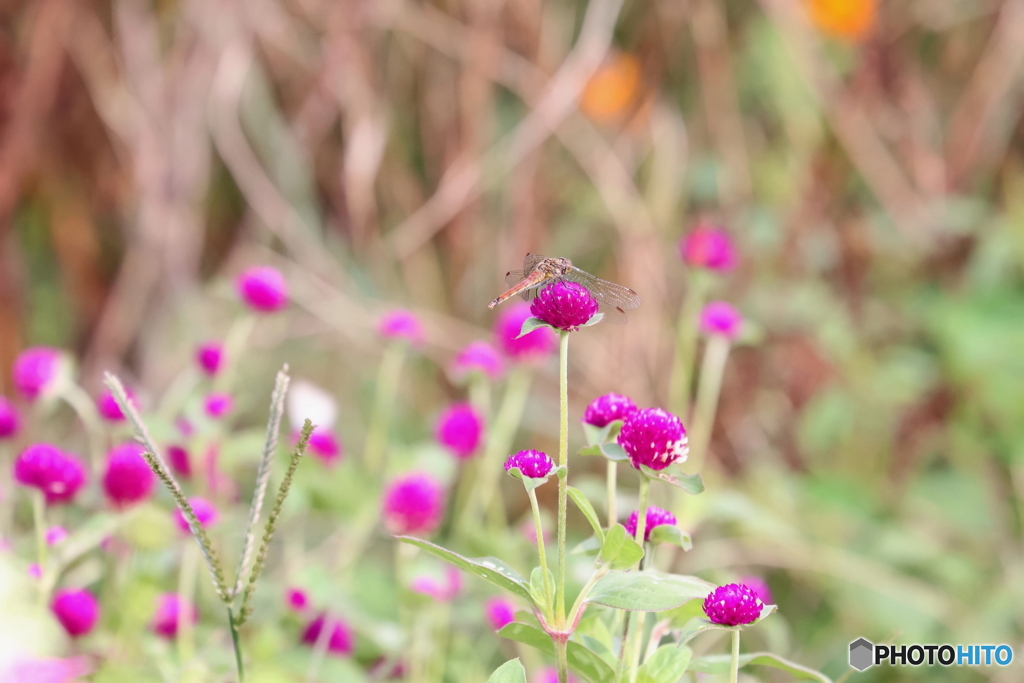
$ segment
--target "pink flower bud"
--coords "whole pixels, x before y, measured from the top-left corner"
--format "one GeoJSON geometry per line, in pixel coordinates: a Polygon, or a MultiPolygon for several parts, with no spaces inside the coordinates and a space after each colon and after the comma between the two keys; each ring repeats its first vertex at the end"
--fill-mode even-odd
{"type": "Polygon", "coordinates": [[[756,593],[749,587],[739,584],[729,584],[717,588],[708,595],[703,604],[703,611],[713,623],[730,626],[747,624],[756,620],[761,614],[763,603],[756,593]]]}
{"type": "Polygon", "coordinates": [[[72,637],[79,637],[87,634],[92,631],[99,617],[100,609],[98,603],[89,591],[74,589],[64,589],[57,592],[51,604],[51,609],[67,633],[72,637]]]}
{"type": "Polygon", "coordinates": [[[53,526],[46,531],[45,538],[47,545],[52,546],[57,545],[67,538],[68,534],[65,528],[61,526],[53,526]]]}
{"type": "Polygon", "coordinates": [[[216,375],[221,367],[223,360],[224,350],[222,345],[218,342],[208,342],[198,347],[195,356],[196,362],[200,368],[206,375],[211,377],[216,375]]]}
{"type": "Polygon", "coordinates": [[[601,428],[616,420],[622,420],[637,410],[635,403],[630,398],[614,393],[609,393],[593,400],[587,408],[581,422],[601,428]]]}
{"type": "MultiPolygon", "coordinates": [[[[660,525],[677,525],[677,520],[675,515],[670,512],[654,506],[648,506],[646,513],[645,532],[644,541],[650,541],[650,534],[653,528],[660,525]]],[[[625,524],[625,528],[627,532],[631,537],[635,537],[637,532],[638,516],[638,511],[633,511],[625,524]]]]}
{"type": "Polygon", "coordinates": [[[204,401],[204,409],[207,415],[214,419],[220,419],[232,411],[233,407],[233,399],[230,393],[224,392],[215,392],[208,395],[204,401]]]}
{"type": "Polygon", "coordinates": [[[148,498],[154,491],[156,477],[142,456],[144,449],[141,445],[134,443],[126,443],[112,449],[108,454],[106,470],[104,474],[102,484],[107,497],[115,507],[122,508],[138,503],[148,498]]]}
{"type": "MultiPolygon", "coordinates": [[[[214,505],[204,498],[200,497],[190,497],[188,501],[199,522],[201,527],[205,529],[216,523],[219,517],[218,511],[214,505]]],[[[180,508],[176,508],[173,514],[174,520],[179,529],[183,532],[190,533],[189,522],[180,508]]]]}
{"type": "Polygon", "coordinates": [[[54,388],[59,377],[62,358],[62,352],[55,348],[45,346],[29,347],[18,355],[12,368],[12,377],[15,387],[31,402],[48,393],[54,388]]]}
{"type": "Polygon", "coordinates": [[[531,304],[530,310],[533,316],[560,330],[576,331],[590,320],[598,311],[599,305],[587,288],[578,283],[559,281],[542,288],[531,304]]]}
{"type": "Polygon", "coordinates": [[[393,480],[385,491],[383,506],[383,520],[386,527],[392,534],[399,535],[411,534],[428,535],[435,530],[443,518],[445,493],[441,484],[425,473],[414,472],[393,480]]]}
{"type": "Polygon", "coordinates": [[[484,426],[482,419],[468,403],[459,403],[451,406],[440,416],[436,429],[436,437],[439,443],[452,453],[455,457],[461,460],[469,459],[478,448],[482,440],[484,426]]]}
{"type": "Polygon", "coordinates": [[[723,301],[712,301],[705,306],[701,314],[700,327],[703,333],[709,335],[721,335],[734,340],[742,330],[743,317],[732,305],[723,301]]]}
{"type": "Polygon", "coordinates": [[[302,635],[301,642],[311,646],[315,645],[325,627],[330,629],[327,644],[328,653],[339,656],[346,656],[351,654],[354,648],[354,640],[352,630],[345,622],[338,618],[332,617],[328,620],[325,614],[321,614],[308,624],[302,635]]]}
{"type": "Polygon", "coordinates": [[[535,450],[524,450],[508,456],[504,465],[506,473],[514,468],[518,468],[522,476],[537,479],[544,478],[550,475],[555,468],[555,464],[551,457],[544,452],[535,450]]]}
{"type": "Polygon", "coordinates": [[[12,403],[4,396],[0,396],[0,440],[11,438],[15,436],[19,430],[20,426],[20,419],[17,411],[12,403]]]}
{"type": "Polygon", "coordinates": [[[515,605],[509,600],[497,597],[488,599],[485,604],[485,612],[492,629],[497,631],[515,620],[515,605]]]}
{"type": "Polygon", "coordinates": [[[735,267],[737,259],[736,252],[731,240],[724,230],[708,223],[701,223],[679,242],[679,250],[681,259],[689,265],[725,273],[735,267]]]}
{"type": "Polygon", "coordinates": [[[552,353],[559,346],[556,334],[549,328],[539,328],[519,338],[523,321],[532,316],[529,305],[523,302],[516,302],[499,314],[494,329],[496,344],[501,352],[510,359],[521,362],[543,359],[552,353]]]}
{"type": "Polygon", "coordinates": [[[404,340],[414,347],[422,346],[425,336],[422,324],[417,316],[410,311],[402,309],[398,309],[385,314],[378,323],[378,333],[386,339],[397,340],[404,340]]]}
{"type": "Polygon", "coordinates": [[[184,478],[190,478],[192,473],[190,454],[184,447],[177,445],[171,445],[166,447],[166,455],[169,466],[175,474],[184,478]]]}
{"type": "Polygon", "coordinates": [[[265,313],[278,311],[286,307],[288,302],[288,294],[286,282],[281,272],[271,266],[256,266],[248,269],[239,275],[236,281],[236,289],[243,302],[252,310],[265,313]]]}
{"type": "Polygon", "coordinates": [[[157,600],[157,606],[151,622],[151,628],[158,636],[168,639],[174,639],[178,633],[179,619],[189,620],[194,624],[198,622],[199,616],[196,607],[191,604],[182,604],[177,593],[166,593],[159,596],[157,600]]]}
{"type": "Polygon", "coordinates": [[[77,492],[85,484],[85,469],[81,462],[72,455],[64,453],[51,444],[39,443],[29,446],[20,453],[15,463],[15,480],[23,485],[33,487],[42,491],[48,504],[66,503],[72,500],[77,492]]]}
{"type": "Polygon", "coordinates": [[[473,373],[480,373],[492,380],[500,379],[504,371],[503,362],[497,350],[490,344],[484,341],[474,341],[461,350],[452,362],[449,373],[455,380],[460,381],[473,373]]]}
{"type": "MultiPolygon", "coordinates": [[[[125,420],[125,416],[110,390],[106,388],[96,401],[97,409],[102,418],[110,422],[120,422],[125,420]]],[[[126,393],[129,401],[137,408],[134,392],[126,389],[126,393]]]]}
{"type": "Polygon", "coordinates": [[[286,591],[286,604],[293,610],[299,612],[304,611],[309,604],[309,600],[308,596],[304,590],[297,588],[291,588],[286,591]]]}

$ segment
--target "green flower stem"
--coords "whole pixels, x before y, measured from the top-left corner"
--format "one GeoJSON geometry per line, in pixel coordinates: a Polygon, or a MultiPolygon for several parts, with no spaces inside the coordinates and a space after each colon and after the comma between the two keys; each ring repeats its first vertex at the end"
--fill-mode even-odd
{"type": "MultiPolygon", "coordinates": [[[[472,503],[470,509],[475,510],[478,504],[486,506],[488,518],[492,531],[502,531],[507,525],[504,504],[498,482],[502,473],[501,462],[511,449],[514,436],[520,425],[528,398],[532,375],[527,368],[517,367],[510,374],[503,397],[492,426],[488,426],[484,456],[478,460],[482,469],[478,487],[473,488],[478,501],[472,503]]],[[[476,519],[474,514],[460,518],[466,523],[476,519]]]]}
{"type": "Polygon", "coordinates": [[[577,622],[579,612],[582,608],[583,603],[586,597],[595,584],[610,570],[606,567],[598,567],[594,572],[577,597],[568,615],[567,623],[571,625],[577,622]]]}
{"type": "Polygon", "coordinates": [[[215,377],[212,386],[212,391],[219,392],[227,391],[232,385],[235,373],[239,365],[239,361],[248,343],[256,322],[255,314],[246,312],[235,319],[225,339],[223,346],[223,366],[215,377]]]}
{"type": "MultiPolygon", "coordinates": [[[[40,490],[32,490],[31,495],[32,509],[34,528],[36,537],[37,555],[37,559],[40,570],[44,577],[46,573],[47,553],[45,511],[45,500],[44,493],[40,490]]],[[[45,585],[46,581],[40,581],[41,586],[45,585]]],[[[46,591],[44,589],[44,602],[46,591]]]]}
{"type": "MultiPolygon", "coordinates": [[[[640,615],[645,613],[631,612],[627,634],[628,646],[626,651],[629,662],[629,683],[635,683],[637,676],[642,645],[643,629],[643,620],[640,615]]],[[[638,515],[635,540],[643,546],[646,532],[646,513],[648,505],[650,486],[650,480],[643,474],[639,473],[640,482],[639,487],[639,496],[638,515]]],[[[639,568],[640,562],[638,562],[633,571],[639,568]]]]}
{"type": "Polygon", "coordinates": [[[491,402],[491,386],[487,375],[481,372],[473,372],[469,386],[469,396],[471,404],[483,418],[486,424],[490,422],[491,402]]]}
{"type": "MultiPolygon", "coordinates": [[[[566,523],[567,506],[568,450],[568,397],[567,376],[569,332],[562,330],[560,334],[559,366],[560,408],[559,467],[563,468],[558,478],[558,558],[557,581],[555,599],[556,625],[560,628],[565,626],[566,523]]],[[[564,643],[560,658],[565,659],[564,643]]],[[[560,668],[560,680],[562,676],[560,668]]]]}
{"type": "Polygon", "coordinates": [[[236,666],[238,674],[238,683],[244,683],[244,672],[241,648],[235,618],[231,607],[227,605],[228,620],[236,662],[236,666]]]}
{"type": "Polygon", "coordinates": [[[198,546],[193,543],[186,541],[183,552],[179,575],[178,593],[179,607],[177,623],[177,643],[179,664],[184,672],[195,655],[194,628],[187,606],[191,605],[195,594],[200,555],[198,546]]]}
{"type": "Polygon", "coordinates": [[[546,603],[543,610],[546,619],[550,619],[550,612],[552,605],[553,595],[553,591],[546,558],[546,553],[540,512],[535,490],[531,489],[527,489],[535,524],[535,528],[537,539],[538,555],[543,577],[546,603]]]}
{"type": "Polygon", "coordinates": [[[730,683],[738,683],[739,656],[740,650],[740,629],[735,629],[732,633],[731,643],[732,645],[732,653],[730,671],[730,683]]]}
{"type": "Polygon", "coordinates": [[[684,297],[677,327],[676,345],[670,377],[669,394],[669,405],[672,412],[685,422],[688,418],[690,385],[692,381],[700,312],[703,306],[710,280],[707,273],[696,269],[690,271],[689,286],[684,297]]]}
{"type": "Polygon", "coordinates": [[[77,384],[70,382],[59,391],[59,397],[69,405],[80,419],[86,431],[92,472],[94,477],[99,478],[103,470],[103,426],[97,409],[91,397],[77,384]]]}
{"type": "Polygon", "coordinates": [[[559,683],[568,683],[567,641],[560,641],[555,641],[556,660],[558,677],[559,683]]]}
{"type": "Polygon", "coordinates": [[[617,521],[617,500],[616,496],[617,484],[617,462],[613,460],[608,460],[607,465],[607,503],[608,525],[609,531],[617,521]]]}
{"type": "Polygon", "coordinates": [[[157,416],[164,421],[170,421],[179,414],[186,401],[199,383],[201,377],[194,367],[189,365],[176,376],[163,394],[156,411],[157,416]]]}
{"type": "Polygon", "coordinates": [[[384,455],[387,445],[388,431],[402,369],[407,353],[407,345],[402,342],[394,342],[387,347],[378,370],[376,400],[365,442],[363,458],[364,465],[368,471],[376,473],[382,471],[384,455]]]}
{"type": "Polygon", "coordinates": [[[434,610],[436,617],[436,626],[434,632],[433,645],[428,652],[427,673],[427,680],[440,682],[444,680],[445,664],[449,658],[451,614],[451,603],[448,599],[437,602],[434,610]]]}
{"type": "Polygon", "coordinates": [[[713,426],[725,367],[730,348],[730,340],[722,335],[713,335],[708,341],[705,348],[692,424],[689,459],[695,471],[700,471],[703,465],[713,426]]]}

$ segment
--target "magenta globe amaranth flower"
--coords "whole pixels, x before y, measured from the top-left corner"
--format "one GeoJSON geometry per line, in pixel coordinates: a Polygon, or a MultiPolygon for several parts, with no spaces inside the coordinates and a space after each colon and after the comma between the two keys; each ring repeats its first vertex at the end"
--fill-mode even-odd
{"type": "Polygon", "coordinates": [[[177,445],[167,446],[165,454],[170,467],[175,474],[185,478],[190,478],[192,473],[191,462],[189,452],[183,446],[177,445]]]}
{"type": "Polygon", "coordinates": [[[439,443],[443,446],[457,458],[463,460],[470,458],[480,445],[484,429],[483,420],[468,403],[459,403],[451,406],[440,415],[436,429],[436,437],[439,443]]]}
{"type": "Polygon", "coordinates": [[[236,280],[236,289],[243,302],[251,309],[257,312],[272,312],[280,310],[286,307],[288,302],[288,294],[286,282],[280,271],[270,266],[256,266],[246,270],[239,275],[236,280]]]}
{"type": "Polygon", "coordinates": [[[723,625],[732,626],[747,624],[756,620],[761,614],[763,603],[754,590],[742,584],[729,584],[717,588],[708,595],[703,604],[703,609],[708,618],[714,623],[723,625]]]}
{"type": "MultiPolygon", "coordinates": [[[[219,518],[219,514],[215,506],[203,497],[190,497],[188,501],[201,527],[205,529],[216,523],[219,518]]],[[[180,508],[176,508],[173,514],[175,523],[181,531],[189,533],[190,531],[188,520],[183,512],[180,508]]]]}
{"type": "Polygon", "coordinates": [[[637,410],[637,406],[630,398],[614,393],[608,393],[593,400],[588,406],[583,415],[582,422],[601,428],[616,420],[622,420],[637,410]]]}
{"type": "Polygon", "coordinates": [[[207,342],[198,347],[195,354],[195,359],[197,364],[204,374],[211,377],[216,375],[222,366],[224,358],[224,352],[223,345],[218,342],[207,342]]]}
{"type": "Polygon", "coordinates": [[[352,653],[354,644],[352,629],[341,619],[334,617],[328,619],[325,614],[321,614],[308,624],[302,635],[302,643],[312,646],[316,644],[319,639],[324,628],[330,628],[327,643],[327,652],[339,656],[346,656],[352,653]]]}
{"type": "Polygon", "coordinates": [[[443,518],[445,493],[443,487],[429,475],[419,472],[414,472],[400,477],[392,481],[385,491],[382,512],[384,524],[390,532],[397,535],[412,534],[429,534],[435,530],[443,518]]]}
{"type": "Polygon", "coordinates": [[[470,343],[457,354],[450,367],[449,373],[455,380],[461,380],[473,373],[480,373],[492,380],[500,378],[504,371],[504,364],[497,350],[489,342],[479,340],[470,343]]]}
{"type": "MultiPolygon", "coordinates": [[[[342,443],[336,436],[332,430],[316,426],[311,434],[307,446],[308,452],[314,455],[326,465],[333,465],[341,459],[344,453],[344,447],[342,443]]],[[[298,429],[292,433],[292,444],[297,444],[302,434],[298,429]]]]}
{"type": "Polygon", "coordinates": [[[20,417],[14,405],[5,397],[0,394],[0,439],[6,439],[15,436],[19,430],[20,426],[20,417]]]}
{"type": "Polygon", "coordinates": [[[521,328],[526,319],[532,317],[529,305],[520,301],[513,304],[500,313],[495,324],[494,333],[497,347],[508,358],[521,362],[541,359],[551,354],[558,346],[557,335],[549,328],[540,328],[520,337],[521,328]]]}
{"type": "Polygon", "coordinates": [[[378,333],[386,339],[395,340],[403,340],[415,347],[421,346],[426,338],[422,323],[416,315],[410,311],[403,309],[398,309],[386,313],[379,322],[377,327],[378,333]]]}
{"type": "Polygon", "coordinates": [[[410,589],[414,592],[431,597],[440,602],[449,602],[455,599],[461,591],[463,586],[462,573],[454,567],[445,567],[445,578],[443,582],[428,574],[420,575],[414,578],[410,584],[410,589]]]}
{"type": "Polygon", "coordinates": [[[99,617],[100,611],[99,603],[88,591],[77,589],[64,589],[57,592],[51,604],[51,610],[69,635],[73,637],[78,637],[88,634],[94,627],[99,617]]]}
{"type": "MultiPolygon", "coordinates": [[[[653,528],[660,525],[676,525],[677,521],[675,515],[670,512],[654,506],[648,506],[646,513],[645,531],[644,538],[645,542],[650,540],[650,534],[653,528]]],[[[635,537],[637,532],[637,527],[639,515],[638,511],[634,510],[628,519],[625,525],[625,529],[631,537],[635,537]]]]}
{"type": "Polygon", "coordinates": [[[286,603],[291,610],[298,612],[304,611],[310,602],[309,598],[306,592],[299,588],[291,588],[286,591],[285,597],[286,603]]]}
{"type": "Polygon", "coordinates": [[[708,223],[701,223],[680,241],[679,250],[681,259],[689,265],[725,273],[735,267],[737,259],[736,252],[731,239],[723,229],[708,223]]]}
{"type": "Polygon", "coordinates": [[[631,413],[625,418],[622,428],[617,438],[618,443],[626,452],[634,468],[638,469],[642,466],[646,466],[653,470],[662,470],[678,460],[685,458],[687,451],[687,438],[686,431],[678,417],[660,408],[648,408],[631,413]]]}
{"type": "Polygon", "coordinates": [[[555,464],[551,457],[544,452],[535,450],[523,450],[509,456],[504,465],[505,471],[508,472],[514,468],[518,468],[522,476],[530,478],[544,478],[550,475],[555,468],[555,464]]]}
{"type": "Polygon", "coordinates": [[[198,611],[193,604],[182,602],[177,593],[165,593],[157,597],[157,606],[151,621],[151,628],[156,635],[168,639],[174,639],[178,633],[179,621],[189,621],[193,624],[197,623],[199,618],[198,611]]]}
{"type": "MultiPolygon", "coordinates": [[[[101,417],[110,422],[120,422],[125,420],[125,415],[110,390],[106,388],[96,401],[97,409],[101,417]]],[[[134,392],[130,390],[126,389],[126,394],[129,401],[133,406],[137,407],[134,392]]]]}
{"type": "Polygon", "coordinates": [[[515,606],[511,601],[504,598],[495,597],[488,599],[485,603],[485,614],[493,630],[497,631],[515,620],[515,606]]]}
{"type": "Polygon", "coordinates": [[[751,575],[741,577],[739,584],[750,588],[764,604],[774,604],[773,595],[766,581],[762,577],[751,575]]]}
{"type": "Polygon", "coordinates": [[[85,468],[78,459],[50,444],[40,443],[28,446],[21,452],[15,462],[14,475],[16,481],[23,485],[33,487],[42,491],[48,504],[66,503],[73,499],[76,493],[85,484],[85,468]]]}
{"type": "Polygon", "coordinates": [[[224,392],[215,392],[208,395],[204,400],[204,410],[207,415],[214,419],[219,419],[225,416],[232,411],[234,404],[233,398],[230,393],[224,392]]]}
{"type": "Polygon", "coordinates": [[[12,378],[15,386],[21,394],[31,401],[51,392],[56,386],[60,376],[63,360],[61,351],[55,348],[46,346],[37,346],[28,348],[19,354],[15,360],[12,369],[12,378]]]}
{"type": "Polygon", "coordinates": [[[701,314],[700,327],[703,333],[709,335],[721,335],[731,340],[736,338],[742,329],[743,317],[731,304],[723,301],[712,301],[705,306],[701,314]]]}
{"type": "Polygon", "coordinates": [[[542,288],[531,304],[530,309],[533,316],[558,329],[568,331],[575,331],[588,322],[598,311],[599,304],[587,288],[578,283],[559,281],[542,288]]]}
{"type": "Polygon", "coordinates": [[[61,526],[54,526],[47,529],[45,536],[45,541],[47,545],[52,546],[59,544],[67,538],[68,534],[65,528],[61,526]]]}
{"type": "Polygon", "coordinates": [[[145,451],[141,445],[134,443],[126,443],[112,449],[108,454],[106,470],[102,482],[104,491],[107,497],[115,507],[122,508],[141,502],[153,494],[156,477],[142,456],[145,451]]]}

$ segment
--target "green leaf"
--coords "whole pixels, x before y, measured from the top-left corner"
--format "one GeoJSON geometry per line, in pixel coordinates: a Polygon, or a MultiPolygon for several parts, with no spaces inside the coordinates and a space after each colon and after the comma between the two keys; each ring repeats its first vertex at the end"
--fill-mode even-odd
{"type": "Polygon", "coordinates": [[[531,491],[548,481],[548,477],[534,478],[524,476],[519,467],[514,467],[508,470],[508,474],[522,481],[527,491],[531,491]]]}
{"type": "Polygon", "coordinates": [[[659,647],[648,661],[639,669],[657,683],[676,683],[688,668],[693,652],[687,647],[678,647],[674,644],[668,644],[659,647]]]}
{"type": "Polygon", "coordinates": [[[622,524],[614,524],[605,536],[599,559],[600,563],[607,564],[613,569],[625,569],[633,567],[644,556],[644,550],[626,531],[622,524]]]}
{"type": "Polygon", "coordinates": [[[668,524],[655,526],[651,531],[648,538],[650,542],[655,544],[666,543],[678,546],[685,551],[689,551],[692,547],[692,540],[689,534],[674,525],[669,525],[668,524]]]}
{"type": "Polygon", "coordinates": [[[595,510],[590,502],[580,490],[573,487],[568,487],[567,491],[569,496],[586,518],[593,528],[598,539],[603,544],[605,535],[595,510]]]}
{"type": "MultiPolygon", "coordinates": [[[[768,652],[759,652],[746,654],[739,657],[739,666],[758,665],[774,667],[788,672],[799,679],[820,681],[820,683],[832,683],[830,678],[819,672],[768,652]]],[[[688,670],[696,672],[721,675],[728,673],[731,665],[731,655],[711,655],[691,659],[688,670]]]]}
{"type": "Polygon", "coordinates": [[[694,576],[670,574],[652,571],[613,571],[598,580],[587,597],[588,602],[623,610],[659,612],[676,608],[693,599],[706,597],[716,586],[694,576]]]}
{"type": "Polygon", "coordinates": [[[518,338],[522,337],[538,329],[546,327],[557,332],[554,327],[536,317],[530,317],[523,322],[520,333],[517,337],[518,338]]]}
{"type": "Polygon", "coordinates": [[[582,456],[601,456],[616,462],[627,461],[629,457],[621,446],[613,442],[598,444],[582,448],[577,453],[582,456]]]}
{"type": "MultiPolygon", "coordinates": [[[[545,609],[550,607],[549,603],[549,599],[545,597],[544,582],[542,568],[538,566],[533,569],[530,579],[529,586],[535,604],[545,609]]],[[[550,581],[550,585],[554,586],[554,578],[549,569],[548,574],[550,581]]]]}
{"type": "Polygon", "coordinates": [[[526,683],[526,673],[525,669],[518,658],[506,662],[497,669],[494,672],[488,679],[488,683],[526,683]]]}
{"type": "Polygon", "coordinates": [[[533,603],[527,581],[513,569],[501,561],[490,557],[486,558],[470,559],[419,538],[407,536],[395,536],[396,539],[422,549],[470,573],[478,576],[533,603]]]}
{"type": "Polygon", "coordinates": [[[776,605],[764,605],[758,618],[748,624],[737,626],[727,626],[714,623],[702,616],[690,619],[683,628],[676,636],[677,643],[682,644],[689,642],[697,635],[703,632],[713,630],[728,630],[726,631],[738,630],[752,626],[758,623],[777,610],[776,605]]]}
{"type": "Polygon", "coordinates": [[[684,491],[693,495],[701,493],[705,490],[705,486],[701,477],[699,474],[690,475],[671,467],[663,470],[654,470],[642,464],[640,469],[643,474],[651,479],[665,482],[682,489],[684,491]]]}
{"type": "Polygon", "coordinates": [[[588,445],[599,445],[605,443],[614,442],[621,430],[623,420],[615,420],[602,427],[598,427],[587,423],[583,423],[584,432],[588,445]]]}
{"type": "MultiPolygon", "coordinates": [[[[598,655],[577,642],[570,640],[567,645],[567,658],[570,669],[590,683],[612,683],[614,676],[612,668],[598,655]]],[[[529,645],[551,656],[555,654],[553,642],[548,634],[539,628],[519,622],[512,622],[504,627],[498,632],[499,636],[529,645]]]]}

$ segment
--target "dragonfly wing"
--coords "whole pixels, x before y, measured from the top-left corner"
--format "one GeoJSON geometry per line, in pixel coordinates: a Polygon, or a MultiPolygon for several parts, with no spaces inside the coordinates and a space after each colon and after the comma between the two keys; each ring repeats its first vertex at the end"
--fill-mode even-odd
{"type": "MultiPolygon", "coordinates": [[[[505,278],[506,286],[510,289],[514,287],[524,280],[530,272],[528,271],[517,270],[508,272],[505,278]]],[[[536,295],[538,288],[534,287],[523,291],[519,295],[524,301],[531,301],[536,295]]]]}
{"type": "Polygon", "coordinates": [[[573,267],[563,278],[584,285],[601,304],[607,304],[608,308],[613,309],[618,308],[623,310],[637,308],[641,302],[639,295],[629,288],[596,277],[577,268],[573,267]]]}
{"type": "Polygon", "coordinates": [[[545,257],[537,254],[527,253],[524,259],[523,271],[527,274],[534,270],[539,263],[545,260],[545,257]]]}
{"type": "Polygon", "coordinates": [[[599,312],[604,314],[603,321],[618,325],[625,324],[628,319],[627,315],[622,308],[606,302],[599,300],[599,312]]]}

